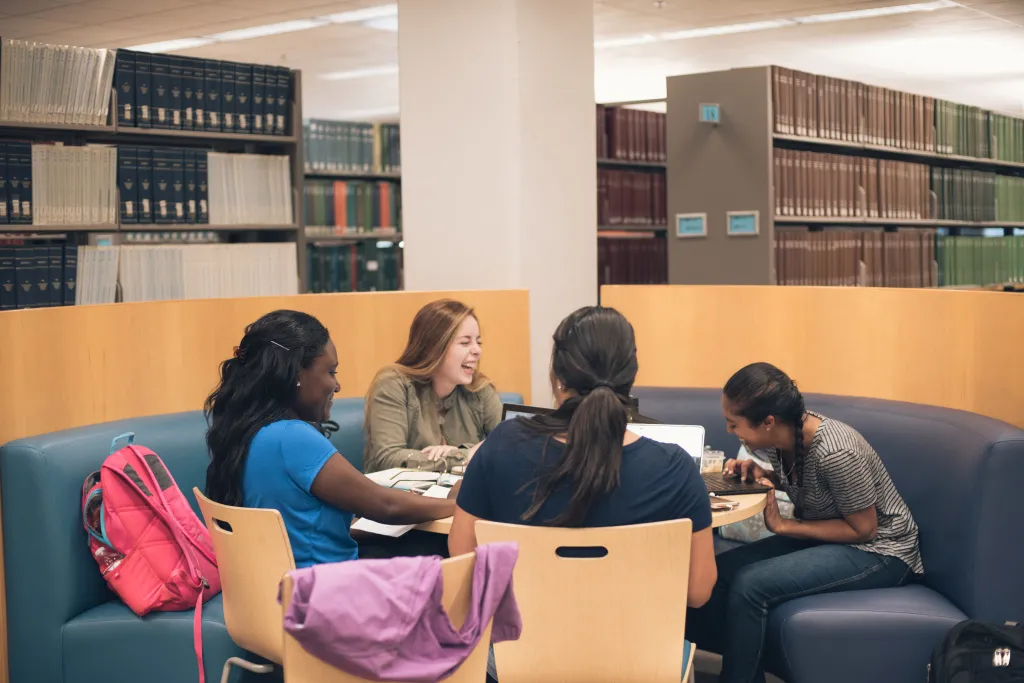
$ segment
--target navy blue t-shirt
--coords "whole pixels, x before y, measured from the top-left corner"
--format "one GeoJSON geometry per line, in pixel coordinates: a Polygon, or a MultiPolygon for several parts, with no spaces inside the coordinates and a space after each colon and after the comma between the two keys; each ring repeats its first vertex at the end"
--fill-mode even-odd
{"type": "MultiPolygon", "coordinates": [[[[526,522],[521,517],[531,506],[543,455],[547,467],[554,467],[564,455],[564,444],[534,431],[517,420],[509,420],[500,424],[491,432],[468,464],[457,500],[458,507],[476,517],[501,523],[539,525],[558,516],[566,507],[571,497],[572,482],[566,481],[554,491],[532,521],[526,522]]],[[[623,448],[620,485],[616,490],[593,501],[582,527],[600,527],[639,524],[688,518],[692,520],[694,532],[710,527],[712,521],[709,494],[694,461],[680,446],[660,443],[643,437],[623,448]]]]}

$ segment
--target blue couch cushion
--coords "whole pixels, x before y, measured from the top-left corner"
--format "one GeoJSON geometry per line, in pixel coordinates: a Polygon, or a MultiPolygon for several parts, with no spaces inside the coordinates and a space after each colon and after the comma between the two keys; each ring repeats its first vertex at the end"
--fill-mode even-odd
{"type": "MultiPolygon", "coordinates": [[[[807,407],[857,428],[877,451],[918,523],[926,585],[945,597],[962,612],[971,617],[1001,623],[1008,620],[1019,621],[1024,613],[1024,581],[1019,581],[1019,568],[1024,565],[1024,527],[1008,517],[1017,507],[1017,478],[1009,474],[1024,470],[1024,431],[1004,422],[964,411],[895,401],[816,394],[805,395],[807,407]]],[[[717,389],[636,388],[641,413],[664,421],[704,425],[707,443],[733,457],[740,443],[726,431],[717,389]]]]}
{"type": "MultiPolygon", "coordinates": [[[[137,683],[141,680],[177,681],[183,683],[198,680],[198,671],[193,644],[193,611],[152,613],[140,619],[119,601],[115,600],[97,606],[70,620],[63,628],[63,655],[64,683],[137,683]]],[[[212,683],[220,680],[223,664],[231,656],[247,656],[231,639],[224,624],[222,597],[217,595],[202,606],[202,631],[206,680],[212,683]]],[[[232,681],[239,680],[241,671],[233,671],[232,681]]]]}
{"type": "MultiPolygon", "coordinates": [[[[62,679],[61,630],[68,621],[111,600],[113,595],[108,589],[88,549],[80,511],[81,487],[86,476],[100,467],[115,436],[128,431],[136,432],[136,443],[147,446],[160,455],[198,516],[198,508],[191,490],[193,486],[204,487],[208,459],[205,441],[205,422],[200,411],[111,422],[14,441],[0,449],[0,481],[2,485],[3,534],[6,587],[10,680],[14,683],[59,683],[62,679]]],[[[124,658],[111,660],[111,666],[122,667],[124,658]]],[[[219,651],[210,653],[214,667],[222,663],[213,662],[219,651]]],[[[96,669],[87,673],[98,676],[96,669]]]]}
{"type": "Polygon", "coordinates": [[[911,585],[899,588],[827,594],[793,600],[773,610],[770,615],[767,652],[770,657],[770,668],[786,681],[828,681],[832,683],[860,683],[864,681],[924,681],[926,666],[933,649],[952,626],[967,617],[940,594],[923,585],[911,585]]]}

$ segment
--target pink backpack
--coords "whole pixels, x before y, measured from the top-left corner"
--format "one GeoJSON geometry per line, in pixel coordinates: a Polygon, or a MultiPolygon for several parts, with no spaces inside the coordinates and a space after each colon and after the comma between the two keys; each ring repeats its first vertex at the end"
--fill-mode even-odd
{"type": "Polygon", "coordinates": [[[199,683],[205,683],[201,631],[201,605],[221,591],[219,574],[209,532],[195,514],[159,456],[147,448],[133,445],[135,434],[127,433],[115,438],[100,471],[92,473],[84,482],[82,496],[83,523],[88,534],[89,547],[107,583],[132,611],[141,617],[153,611],[175,611],[194,610],[194,644],[199,670],[199,683]],[[115,451],[116,442],[126,437],[129,445],[115,451]]]}

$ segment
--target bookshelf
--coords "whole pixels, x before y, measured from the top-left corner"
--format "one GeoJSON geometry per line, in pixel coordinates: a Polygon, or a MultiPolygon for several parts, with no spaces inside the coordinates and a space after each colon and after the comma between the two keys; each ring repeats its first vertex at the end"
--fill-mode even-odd
{"type": "Polygon", "coordinates": [[[403,289],[400,133],[399,124],[311,119],[303,122],[305,188],[304,203],[307,269],[311,274],[309,291],[317,293],[364,291],[394,291],[403,289]]]}
{"type": "MultiPolygon", "coordinates": [[[[306,245],[300,200],[303,190],[301,118],[301,73],[286,68],[164,55],[34,44],[13,40],[2,40],[3,60],[12,64],[0,83],[0,203],[5,204],[0,226],[0,309],[75,304],[75,285],[89,251],[109,249],[131,260],[157,246],[187,252],[200,243],[182,236],[198,231],[216,238],[202,242],[207,257],[197,272],[216,270],[221,277],[259,279],[257,265],[237,266],[250,245],[295,245],[289,250],[302,254],[306,245]],[[72,290],[63,300],[44,297],[11,305],[10,286],[18,271],[14,256],[39,247],[52,248],[62,236],[63,262],[64,290],[72,290]],[[63,53],[70,71],[93,70],[78,88],[68,78],[62,87],[40,87],[17,71],[19,54],[23,65],[63,53]],[[109,150],[101,164],[74,166],[73,155],[90,150],[109,150]],[[13,214],[13,193],[20,188],[31,209],[13,214]],[[223,253],[220,261],[210,261],[207,244],[239,248],[223,253]],[[11,175],[12,163],[27,171],[28,178],[11,175]],[[268,85],[267,71],[275,75],[274,85],[268,85]],[[145,233],[156,239],[131,239],[145,233]],[[47,197],[56,202],[47,210],[47,197]],[[213,90],[220,99],[213,105],[213,90]]],[[[280,270],[280,292],[233,283],[234,295],[305,292],[306,286],[305,260],[292,260],[279,248],[272,264],[263,263],[262,278],[280,270]]],[[[121,301],[126,289],[115,258],[105,277],[114,277],[112,301],[121,301]]],[[[190,296],[217,296],[200,292],[193,287],[190,296]]],[[[28,273],[28,258],[22,258],[23,274],[28,273]]],[[[174,294],[165,289],[156,298],[174,294]]],[[[153,290],[160,283],[144,283],[153,290]]]]}
{"type": "Polygon", "coordinates": [[[662,113],[635,108],[638,103],[597,104],[596,117],[598,227],[598,285],[613,284],[664,284],[667,280],[667,264],[666,243],[667,215],[665,117],[662,113]]]}
{"type": "Polygon", "coordinates": [[[668,140],[669,280],[674,284],[759,284],[917,287],[984,286],[1024,281],[1024,251],[1018,230],[1024,227],[1024,120],[926,96],[772,66],[762,66],[668,78],[668,140]],[[706,214],[707,236],[677,236],[674,223],[676,214],[706,214]],[[704,104],[718,104],[719,121],[701,122],[700,111],[704,104]]]}

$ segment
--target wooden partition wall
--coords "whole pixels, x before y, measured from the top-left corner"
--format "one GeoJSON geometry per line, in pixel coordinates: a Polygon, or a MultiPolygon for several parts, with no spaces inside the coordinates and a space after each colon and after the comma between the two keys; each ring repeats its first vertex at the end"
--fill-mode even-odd
{"type": "MultiPolygon", "coordinates": [[[[230,356],[243,335],[245,326],[270,310],[292,308],[313,314],[327,326],[338,350],[341,397],[363,396],[377,369],[397,359],[406,342],[411,319],[424,303],[451,296],[475,308],[486,344],[481,366],[500,391],[516,392],[530,400],[529,299],[527,290],[502,291],[402,292],[312,295],[285,297],[200,300],[54,308],[0,313],[0,445],[16,438],[112,420],[199,409],[217,380],[219,363],[230,356]]],[[[0,551],[0,683],[8,681],[6,604],[2,559],[0,551]]]]}
{"type": "Polygon", "coordinates": [[[0,445],[15,438],[111,420],[198,409],[217,381],[219,363],[230,356],[243,335],[245,326],[272,309],[291,308],[314,314],[328,327],[338,350],[341,397],[362,396],[378,368],[397,359],[406,342],[410,323],[420,306],[439,297],[454,297],[476,308],[486,343],[481,366],[500,390],[530,395],[530,369],[528,291],[405,292],[310,295],[287,297],[199,300],[73,307],[17,311],[0,315],[0,445]]]}
{"type": "Polygon", "coordinates": [[[926,289],[741,286],[605,286],[601,294],[602,304],[617,308],[631,321],[636,333],[640,368],[638,386],[722,387],[731,374],[749,362],[769,361],[787,372],[804,391],[898,400],[968,410],[1024,427],[1024,360],[1017,348],[1024,338],[1024,294],[926,289]]]}

